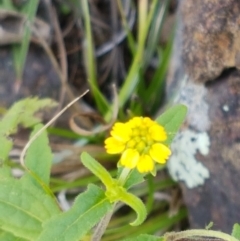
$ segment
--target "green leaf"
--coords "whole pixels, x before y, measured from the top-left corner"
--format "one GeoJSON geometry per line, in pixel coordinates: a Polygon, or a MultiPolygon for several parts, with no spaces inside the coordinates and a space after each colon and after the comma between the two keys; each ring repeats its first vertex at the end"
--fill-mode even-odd
{"type": "Polygon", "coordinates": [[[0,241],[27,241],[27,239],[20,238],[15,236],[12,234],[11,233],[0,230],[0,241]]]}
{"type": "Polygon", "coordinates": [[[13,110],[15,110],[15,108],[19,111],[19,115],[17,116],[18,120],[18,123],[24,126],[25,127],[30,127],[42,121],[39,118],[34,116],[34,113],[44,108],[51,108],[56,106],[57,104],[56,102],[51,99],[46,98],[44,99],[39,99],[36,97],[34,98],[28,98],[16,103],[16,107],[14,104],[13,108],[14,106],[13,110]]]}
{"type": "Polygon", "coordinates": [[[1,1],[0,2],[0,8],[2,8],[8,10],[15,10],[15,9],[12,2],[8,0],[3,0],[1,1]]]}
{"type": "Polygon", "coordinates": [[[143,234],[139,235],[138,237],[130,238],[122,240],[123,241],[163,241],[164,239],[163,237],[159,237],[151,235],[143,234]]]}
{"type": "Polygon", "coordinates": [[[187,111],[187,107],[183,105],[179,104],[172,107],[165,112],[156,119],[156,122],[164,127],[168,135],[168,139],[167,140],[165,143],[166,145],[170,145],[173,139],[184,121],[186,117],[187,111]]]}
{"type": "Polygon", "coordinates": [[[42,230],[42,223],[60,212],[59,208],[53,199],[42,191],[37,188],[32,182],[30,176],[25,176],[19,180],[9,177],[6,175],[0,175],[0,226],[3,231],[9,232],[16,236],[29,240],[34,240],[38,237],[42,230]]]}
{"type": "Polygon", "coordinates": [[[23,36],[22,40],[20,44],[15,44],[13,47],[14,65],[15,63],[16,74],[19,81],[22,77],[22,75],[25,63],[28,50],[31,36],[31,27],[34,21],[39,1],[40,0],[33,0],[31,1],[27,1],[25,5],[23,6],[22,11],[26,19],[25,18],[25,23],[23,31],[23,36]]]}
{"type": "MultiPolygon", "coordinates": [[[[131,207],[137,214],[137,219],[133,222],[130,224],[134,226],[140,225],[145,219],[147,214],[146,209],[144,205],[141,200],[132,194],[128,193],[125,188],[121,186],[118,184],[118,180],[112,178],[105,168],[101,165],[93,158],[88,154],[88,153],[84,152],[81,155],[81,159],[83,164],[96,176],[101,180],[106,187],[107,191],[105,193],[107,197],[108,200],[112,203],[119,201],[121,201],[131,207]]],[[[136,182],[140,182],[140,178],[133,175],[132,177],[127,184],[128,188],[136,182]]]]}
{"type": "Polygon", "coordinates": [[[148,12],[145,6],[146,2],[142,2],[138,6],[138,42],[136,50],[136,54],[133,57],[133,61],[129,69],[128,74],[120,90],[119,91],[119,106],[121,109],[134,92],[139,83],[140,79],[140,71],[145,62],[144,53],[145,45],[148,34],[148,32],[152,19],[154,12],[156,9],[156,3],[159,2],[155,0],[151,2],[151,5],[148,12]]]}
{"type": "MultiPolygon", "coordinates": [[[[165,22],[165,18],[168,12],[169,1],[168,0],[166,1],[157,1],[157,3],[155,6],[154,13],[152,19],[151,24],[149,27],[148,37],[146,43],[146,50],[144,58],[144,67],[147,68],[152,59],[156,50],[156,49],[159,45],[160,34],[162,33],[162,28],[165,22]]],[[[168,39],[167,45],[170,41],[168,39]]],[[[171,30],[173,29],[169,29],[169,33],[171,30]]],[[[154,90],[153,92],[150,93],[154,93],[154,90]]]]}
{"type": "Polygon", "coordinates": [[[163,51],[161,55],[159,53],[159,59],[162,59],[161,63],[158,66],[149,85],[142,95],[144,99],[144,102],[151,111],[150,113],[152,113],[156,112],[159,108],[160,102],[163,97],[164,93],[164,88],[166,72],[168,71],[169,62],[171,58],[170,59],[171,56],[172,44],[174,37],[172,36],[170,41],[168,42],[166,47],[163,51]]]}
{"type": "Polygon", "coordinates": [[[213,227],[214,223],[211,221],[212,222],[208,222],[210,223],[206,225],[205,228],[205,229],[209,230],[213,227]]]}
{"type": "MultiPolygon", "coordinates": [[[[50,175],[50,170],[52,162],[52,155],[51,150],[48,144],[49,144],[47,133],[46,131],[43,131],[41,135],[31,144],[26,154],[25,164],[29,170],[30,170],[42,181],[48,186],[49,185],[50,175]]],[[[39,124],[35,126],[30,138],[44,126],[41,124],[39,124]]]]}
{"type": "Polygon", "coordinates": [[[147,180],[148,187],[148,191],[146,203],[146,207],[149,214],[152,210],[154,202],[154,196],[156,189],[155,191],[155,186],[156,186],[154,182],[154,176],[150,175],[148,175],[146,180],[147,180]]]}
{"type": "Polygon", "coordinates": [[[12,134],[16,133],[18,125],[21,125],[27,128],[32,126],[40,122],[42,120],[38,119],[40,118],[34,117],[34,113],[38,111],[43,108],[56,106],[56,102],[55,102],[50,99],[43,99],[39,100],[38,98],[26,98],[26,99],[19,101],[16,103],[11,107],[0,121],[0,141],[1,145],[0,146],[0,164],[7,159],[10,150],[11,150],[12,146],[12,142],[10,138],[8,140],[8,136],[12,134]]]}
{"type": "Polygon", "coordinates": [[[113,179],[106,169],[98,162],[91,156],[88,153],[84,152],[81,155],[81,160],[84,166],[90,170],[93,174],[99,178],[106,187],[107,189],[111,187],[113,185],[114,181],[113,179]]]}
{"type": "Polygon", "coordinates": [[[1,142],[0,149],[0,167],[1,165],[4,161],[5,160],[8,158],[9,153],[12,148],[13,144],[11,140],[10,140],[6,137],[0,134],[0,144],[1,142]]]}
{"type": "Polygon", "coordinates": [[[82,17],[84,21],[84,27],[85,35],[84,33],[85,38],[83,48],[85,66],[86,68],[88,77],[87,80],[93,94],[93,98],[95,99],[99,112],[103,114],[107,111],[106,110],[110,109],[110,106],[104,95],[102,95],[101,91],[98,86],[97,80],[96,67],[96,60],[94,54],[94,50],[93,37],[91,27],[91,23],[89,7],[89,2],[86,0],[81,0],[83,1],[79,1],[80,8],[78,9],[82,9],[82,17]]]}
{"type": "Polygon", "coordinates": [[[122,108],[127,101],[131,96],[135,90],[137,85],[138,85],[140,79],[139,76],[139,69],[141,65],[139,60],[139,56],[136,54],[135,58],[132,64],[131,63],[130,69],[128,72],[128,74],[120,90],[119,91],[119,107],[122,108]]]}
{"type": "Polygon", "coordinates": [[[8,166],[7,165],[3,165],[0,169],[0,180],[4,178],[11,178],[12,176],[11,172],[11,168],[8,166]]]}
{"type": "Polygon", "coordinates": [[[50,134],[62,137],[69,139],[73,139],[78,140],[83,137],[79,137],[81,136],[72,131],[67,129],[56,127],[48,127],[47,130],[48,134],[50,134]]]}
{"type": "Polygon", "coordinates": [[[234,224],[231,236],[235,237],[236,239],[240,240],[240,224],[236,223],[237,224],[234,224]]]}
{"type": "Polygon", "coordinates": [[[147,214],[146,208],[142,201],[136,196],[132,194],[127,192],[123,189],[118,198],[121,202],[122,202],[128,205],[129,206],[136,212],[137,216],[136,220],[134,222],[130,223],[130,225],[135,226],[137,226],[143,223],[143,222],[146,218],[147,214]]]}
{"type": "Polygon", "coordinates": [[[41,100],[37,98],[27,98],[20,101],[19,101],[12,106],[5,115],[0,122],[0,134],[4,134],[7,136],[16,132],[18,124],[19,125],[20,124],[27,128],[32,126],[40,122],[42,120],[38,119],[40,118],[34,117],[34,113],[40,110],[41,109],[48,107],[52,107],[56,106],[57,103],[50,99],[41,99],[41,100]]]}
{"type": "Polygon", "coordinates": [[[44,229],[37,241],[44,241],[48,240],[55,241],[64,241],[69,240],[74,241],[78,241],[86,234],[90,231],[93,226],[97,224],[104,215],[112,209],[112,206],[105,196],[104,191],[91,183],[88,187],[87,191],[79,195],[76,199],[74,204],[70,210],[55,217],[45,223],[43,227],[44,229]]]}

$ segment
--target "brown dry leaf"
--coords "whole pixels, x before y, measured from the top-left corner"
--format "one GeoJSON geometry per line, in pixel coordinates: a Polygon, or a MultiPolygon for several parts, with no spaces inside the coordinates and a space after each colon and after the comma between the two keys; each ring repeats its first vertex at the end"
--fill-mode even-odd
{"type": "MultiPolygon", "coordinates": [[[[20,13],[13,11],[2,9],[0,9],[0,46],[7,45],[15,43],[20,43],[22,40],[24,36],[24,29],[26,22],[26,16],[20,13]]],[[[38,35],[40,35],[45,41],[49,42],[50,40],[51,34],[50,30],[51,30],[50,26],[45,22],[39,18],[35,18],[34,23],[34,28],[38,30],[38,35]]],[[[36,37],[33,34],[33,38],[36,37]]],[[[36,42],[37,42],[35,38],[34,40],[36,42]]]]}

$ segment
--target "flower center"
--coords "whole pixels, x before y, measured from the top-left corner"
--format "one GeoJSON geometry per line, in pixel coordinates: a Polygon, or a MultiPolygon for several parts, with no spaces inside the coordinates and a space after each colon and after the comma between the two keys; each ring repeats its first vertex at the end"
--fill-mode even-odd
{"type": "Polygon", "coordinates": [[[132,132],[130,140],[126,143],[126,147],[129,148],[135,149],[140,153],[138,154],[142,154],[147,153],[150,147],[154,142],[149,132],[149,128],[147,127],[137,126],[139,127],[132,128],[132,132]]]}

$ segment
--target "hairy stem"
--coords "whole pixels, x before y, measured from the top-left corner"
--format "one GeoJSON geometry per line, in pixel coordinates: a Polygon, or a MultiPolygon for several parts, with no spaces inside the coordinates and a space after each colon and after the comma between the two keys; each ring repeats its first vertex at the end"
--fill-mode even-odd
{"type": "Polygon", "coordinates": [[[191,237],[203,237],[208,238],[212,237],[215,238],[219,238],[226,241],[238,241],[237,239],[233,237],[228,234],[218,231],[211,230],[207,230],[203,229],[204,230],[198,229],[200,230],[186,230],[188,231],[166,233],[164,236],[165,241],[176,241],[181,239],[185,239],[191,237]]]}

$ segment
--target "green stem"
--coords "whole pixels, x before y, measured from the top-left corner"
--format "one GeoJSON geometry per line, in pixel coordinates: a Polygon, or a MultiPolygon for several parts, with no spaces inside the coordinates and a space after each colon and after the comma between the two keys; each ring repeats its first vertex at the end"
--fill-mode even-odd
{"type": "MultiPolygon", "coordinates": [[[[139,76],[140,74],[140,70],[143,65],[144,57],[144,50],[149,28],[155,11],[158,0],[153,0],[151,3],[149,11],[148,8],[148,1],[146,0],[141,0],[143,1],[139,1],[138,10],[138,31],[137,46],[133,60],[125,80],[124,83],[119,91],[119,106],[120,110],[122,109],[124,105],[130,97],[135,90],[137,85],[138,85],[140,80],[139,76]]],[[[110,119],[111,113],[112,112],[108,111],[105,116],[105,119],[108,120],[110,119]]]]}
{"type": "Polygon", "coordinates": [[[231,236],[230,235],[219,231],[208,230],[202,229],[204,230],[201,229],[197,230],[190,230],[174,233],[176,232],[166,233],[164,236],[164,240],[167,241],[176,241],[181,239],[185,239],[191,237],[210,237],[219,238],[226,241],[240,241],[235,238],[231,236]]]}
{"type": "MultiPolygon", "coordinates": [[[[91,241],[99,241],[103,235],[109,223],[114,212],[114,207],[115,207],[117,202],[115,202],[112,209],[108,214],[104,216],[95,229],[93,234],[92,237],[91,241]]],[[[118,179],[118,183],[119,185],[124,186],[125,183],[132,169],[124,168],[121,173],[118,179]]]]}
{"type": "Polygon", "coordinates": [[[131,169],[127,168],[124,168],[121,173],[118,179],[118,184],[122,186],[124,186],[125,183],[128,177],[131,172],[131,169]]]}

